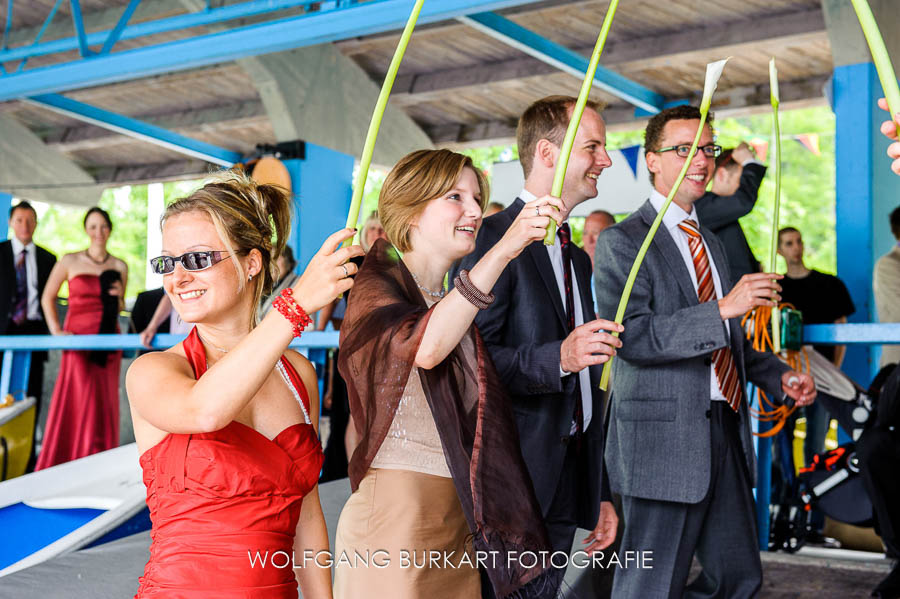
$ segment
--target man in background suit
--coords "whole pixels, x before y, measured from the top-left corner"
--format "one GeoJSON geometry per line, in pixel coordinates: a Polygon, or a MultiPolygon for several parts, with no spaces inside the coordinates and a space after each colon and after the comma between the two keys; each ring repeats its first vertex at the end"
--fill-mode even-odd
{"type": "Polygon", "coordinates": [[[730,265],[730,279],[737,282],[745,274],[759,272],[759,264],[750,247],[738,219],[750,213],[753,209],[758,198],[759,190],[766,172],[766,167],[756,160],[752,150],[746,142],[742,142],[735,149],[723,151],[716,159],[712,190],[701,197],[695,204],[698,217],[706,227],[716,234],[724,246],[726,257],[730,265]]]}
{"type": "MultiPolygon", "coordinates": [[[[507,266],[492,290],[496,300],[475,319],[497,370],[510,393],[523,453],[545,521],[554,551],[570,552],[577,525],[592,531],[586,551],[602,549],[614,541],[618,519],[612,506],[602,462],[603,438],[601,395],[598,387],[600,367],[621,343],[605,331],[619,328],[612,322],[596,320],[590,290],[591,265],[588,256],[572,242],[567,221],[560,228],[553,247],[534,242],[507,266]]],[[[576,98],[554,95],[534,103],[520,118],[517,135],[519,153],[526,184],[516,200],[502,212],[485,219],[478,233],[475,250],[453,269],[451,281],[460,268],[471,268],[504,234],[526,202],[549,194],[561,146],[576,98]]],[[[597,177],[612,164],[605,148],[606,130],[596,104],[589,103],[580,125],[568,165],[562,197],[567,213],[580,203],[597,195],[597,177]]]]}
{"type": "MultiPolygon", "coordinates": [[[[37,213],[28,202],[22,201],[10,209],[9,221],[14,237],[0,243],[0,335],[40,335],[49,334],[40,303],[40,299],[50,273],[56,261],[56,256],[33,243],[33,235],[37,225],[37,213]]],[[[27,394],[36,398],[35,416],[36,425],[42,399],[44,362],[47,358],[47,351],[32,352],[27,394]]],[[[34,460],[34,438],[27,471],[32,471],[34,460]]]]}
{"type": "MultiPolygon", "coordinates": [[[[762,574],[758,548],[752,491],[755,468],[747,398],[743,392],[748,378],[776,399],[787,393],[801,406],[811,403],[816,392],[810,376],[791,371],[775,355],[753,351],[741,330],[739,317],[755,306],[770,305],[778,299],[777,274],[747,274],[732,288],[722,242],[699,222],[693,204],[704,194],[718,150],[708,122],[700,139],[700,147],[650,247],[636,279],[624,319],[623,345],[614,364],[606,458],[612,490],[622,495],[625,529],[620,551],[652,551],[652,569],[624,568],[615,573],[614,598],[723,597],[738,599],[757,596],[762,574]],[[694,553],[704,568],[698,580],[685,588],[694,553]]],[[[655,191],[636,213],[598,236],[595,274],[599,315],[612,317],[638,249],[682,168],[700,123],[700,110],[689,105],[665,110],[651,118],[645,134],[646,161],[655,191]]]]}

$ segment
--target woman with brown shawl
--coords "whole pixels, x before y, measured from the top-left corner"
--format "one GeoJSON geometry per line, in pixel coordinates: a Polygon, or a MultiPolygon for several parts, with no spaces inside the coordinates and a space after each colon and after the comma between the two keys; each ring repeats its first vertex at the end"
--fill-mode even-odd
{"type": "Polygon", "coordinates": [[[547,196],[527,204],[501,241],[467,273],[460,273],[451,292],[444,291],[444,280],[452,264],[472,251],[488,194],[486,182],[468,157],[446,150],[421,150],[404,157],[386,178],[379,200],[379,213],[391,244],[377,240],[357,275],[341,330],[339,369],[348,386],[351,411],[360,441],[350,461],[349,472],[353,494],[343,509],[337,529],[335,598],[344,599],[376,596],[397,599],[480,598],[479,567],[484,571],[497,597],[539,596],[556,588],[541,552],[550,550],[546,532],[519,447],[517,433],[508,401],[473,320],[477,312],[494,298],[489,293],[505,266],[532,242],[541,239],[550,218],[560,221],[561,201],[547,196]]]}

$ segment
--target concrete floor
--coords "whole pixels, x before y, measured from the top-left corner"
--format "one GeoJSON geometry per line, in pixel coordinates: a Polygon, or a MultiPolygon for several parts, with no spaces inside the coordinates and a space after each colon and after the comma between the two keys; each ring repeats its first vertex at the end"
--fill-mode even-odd
{"type": "Polygon", "coordinates": [[[798,554],[774,553],[761,553],[764,570],[764,584],[760,597],[766,599],[848,599],[869,597],[870,592],[891,569],[892,563],[879,554],[842,550],[804,548],[798,554]]]}

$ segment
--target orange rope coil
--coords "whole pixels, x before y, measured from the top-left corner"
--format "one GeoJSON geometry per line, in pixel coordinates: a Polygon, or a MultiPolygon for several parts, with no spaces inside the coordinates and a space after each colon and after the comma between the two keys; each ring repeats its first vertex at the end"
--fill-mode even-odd
{"type": "MultiPolygon", "coordinates": [[[[772,306],[763,306],[754,309],[744,315],[741,325],[755,350],[765,352],[774,352],[769,325],[771,321],[772,306]]],[[[799,408],[795,405],[789,408],[784,405],[777,405],[757,386],[756,393],[758,400],[759,409],[753,409],[752,403],[748,406],[752,415],[760,422],[771,422],[775,423],[768,431],[752,433],[759,437],[773,437],[781,431],[790,415],[799,408]]],[[[809,359],[805,350],[793,350],[782,348],[782,352],[775,355],[797,372],[809,372],[810,368],[809,359]]],[[[789,308],[795,308],[790,303],[779,304],[778,309],[789,308]]]]}

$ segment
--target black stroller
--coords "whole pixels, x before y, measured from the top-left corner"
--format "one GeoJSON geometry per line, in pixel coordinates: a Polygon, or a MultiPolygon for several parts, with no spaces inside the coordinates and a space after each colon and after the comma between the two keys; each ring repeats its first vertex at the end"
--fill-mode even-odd
{"type": "Polygon", "coordinates": [[[818,392],[817,399],[853,440],[834,449],[815,456],[812,463],[794,475],[793,453],[786,435],[776,436],[778,459],[773,465],[773,498],[770,508],[770,522],[769,551],[796,552],[803,546],[810,531],[809,515],[814,507],[834,520],[858,526],[871,526],[873,522],[873,506],[859,472],[859,462],[856,452],[856,445],[875,409],[881,390],[895,365],[882,368],[867,391],[863,389],[845,375],[828,360],[809,346],[805,346],[810,362],[810,372],[815,380],[818,392]]]}

